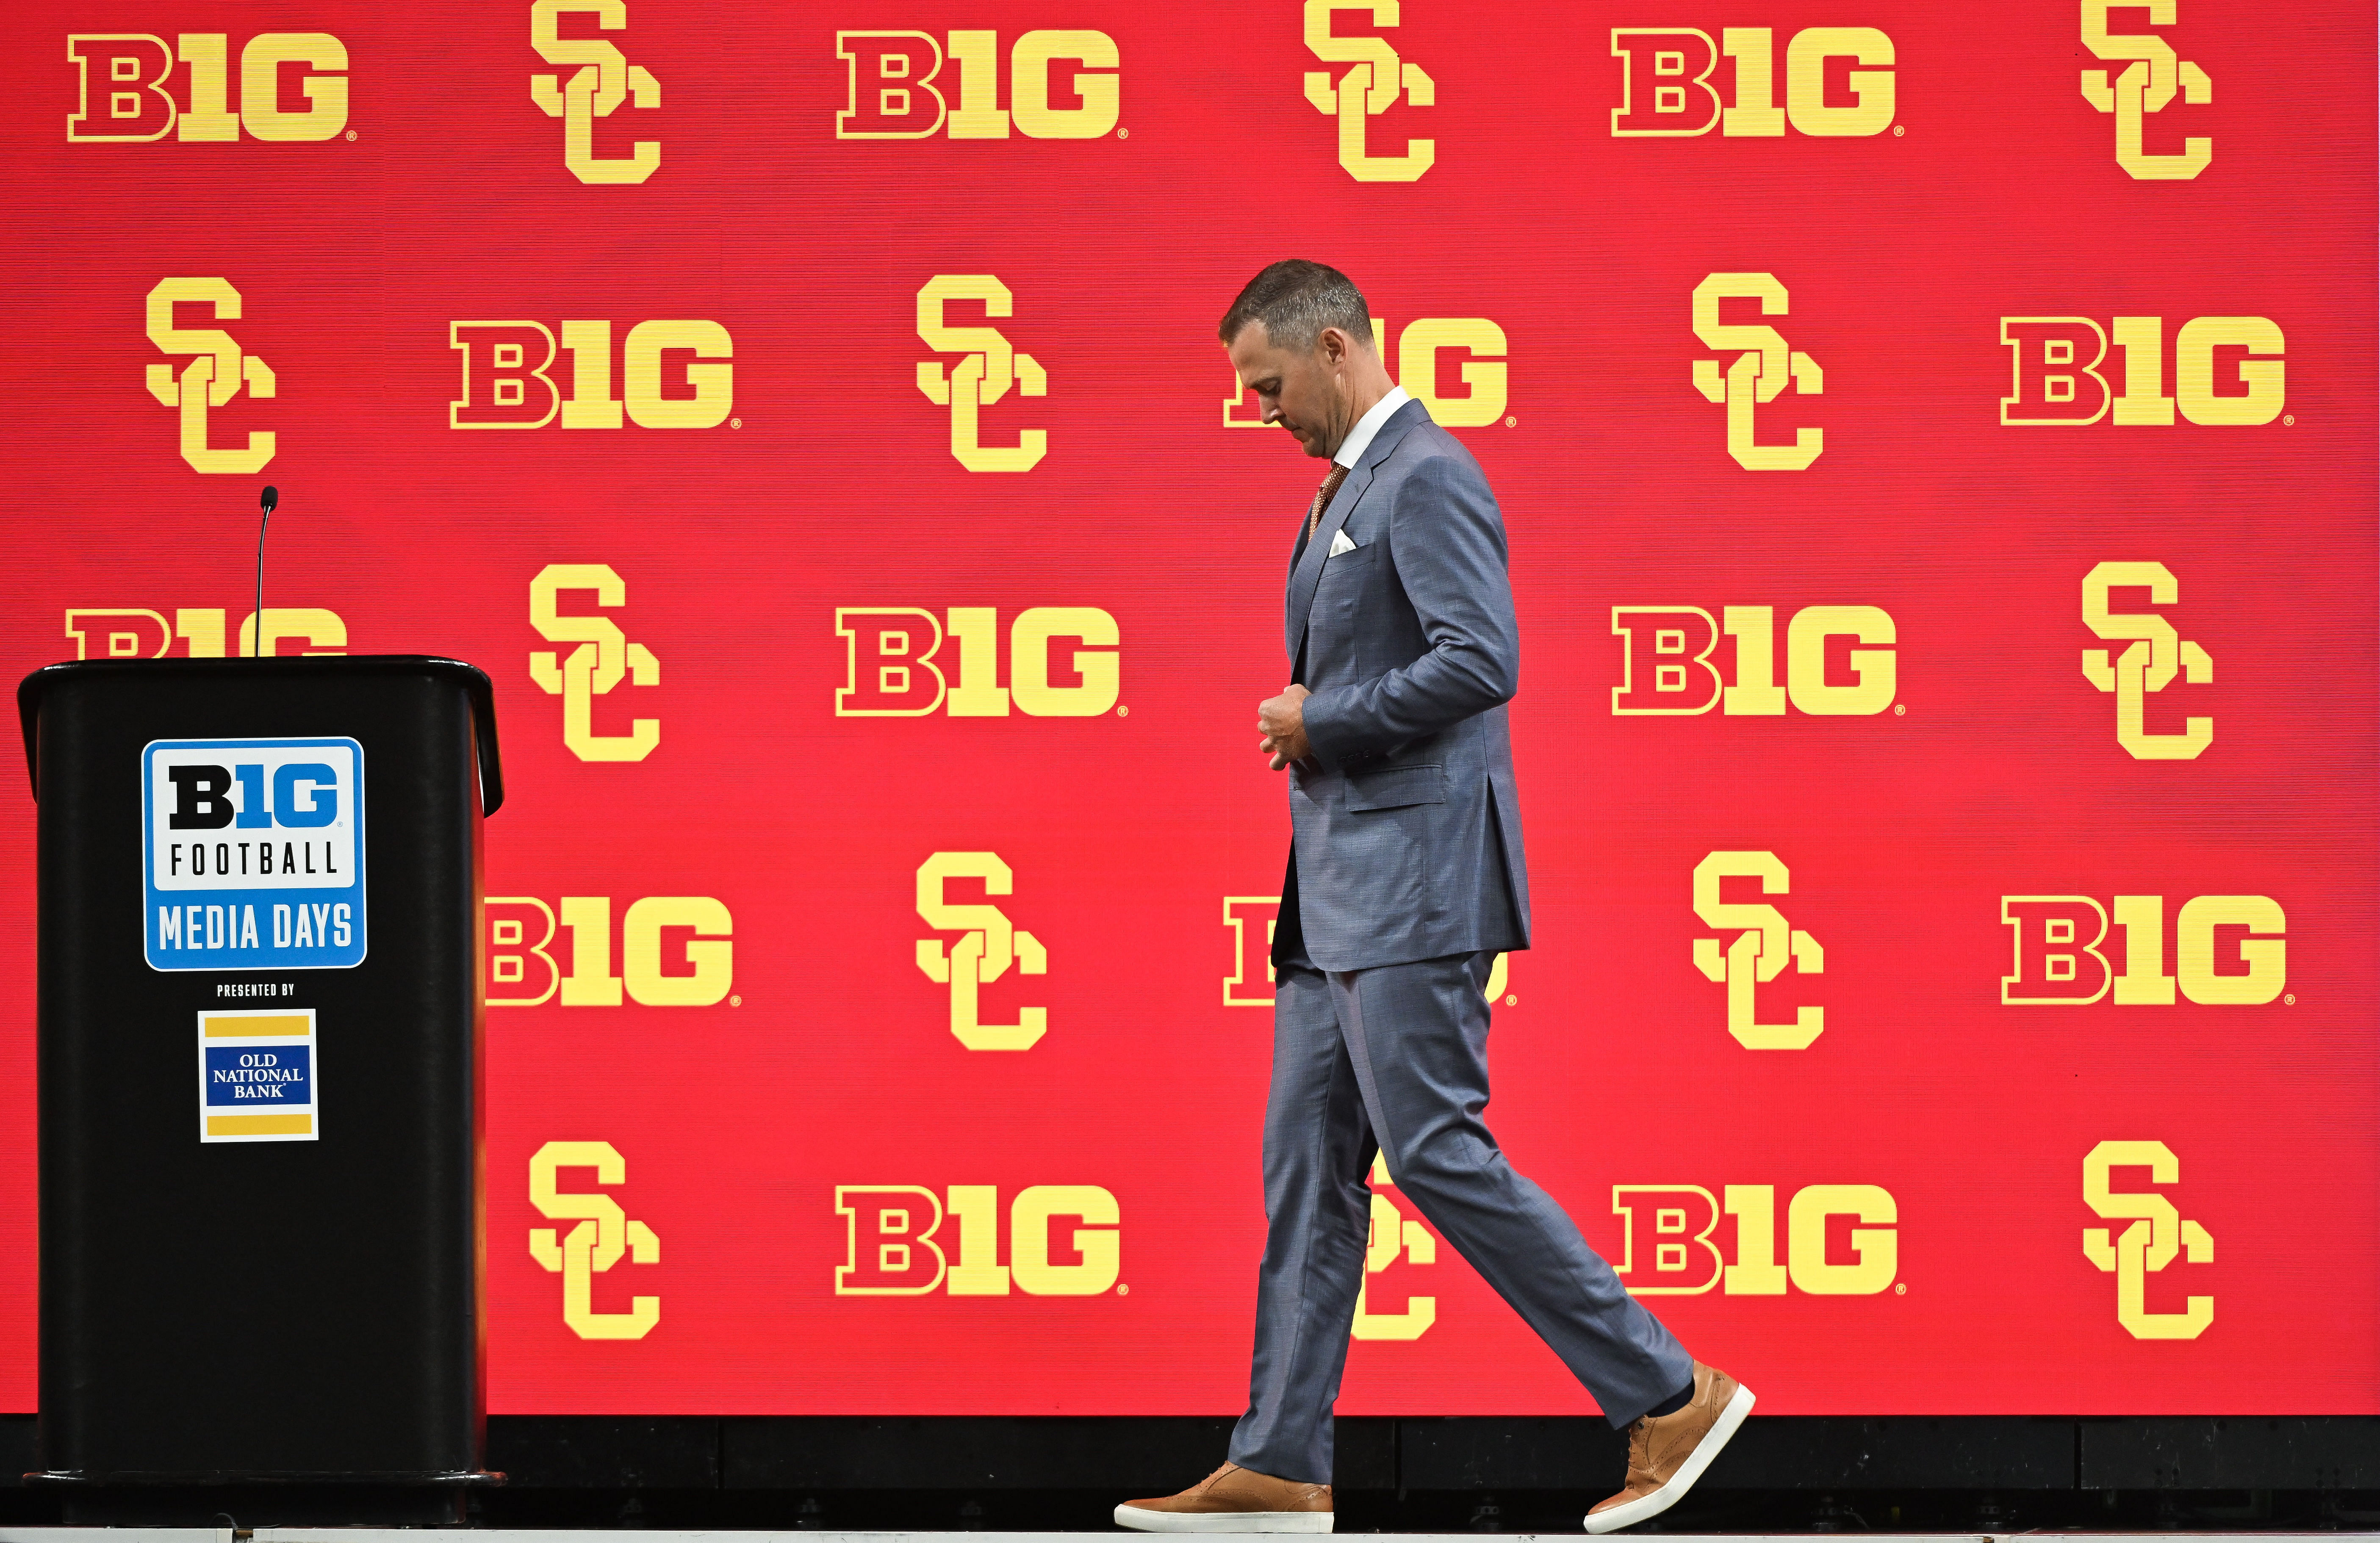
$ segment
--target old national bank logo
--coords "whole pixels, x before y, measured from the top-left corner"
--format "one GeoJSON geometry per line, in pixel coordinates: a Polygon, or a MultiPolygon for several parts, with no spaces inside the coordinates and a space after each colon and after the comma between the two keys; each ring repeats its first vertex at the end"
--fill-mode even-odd
{"type": "Polygon", "coordinates": [[[1621,1220],[1621,1238],[1615,1270],[1633,1295],[1700,1295],[1718,1288],[1724,1295],[1784,1295],[1791,1290],[1812,1295],[1875,1295],[1893,1287],[1899,1267],[1896,1198],[1880,1185],[1844,1184],[1811,1185],[1793,1193],[1787,1206],[1786,1263],[1777,1262],[1775,1185],[1724,1185],[1723,1202],[1700,1185],[1614,1185],[1612,1209],[1621,1220]],[[1830,1221],[1849,1217],[1849,1259],[1836,1259],[1829,1246],[1830,1221]],[[1723,1217],[1733,1220],[1733,1257],[1729,1257],[1714,1236],[1723,1217]]]}
{"type": "Polygon", "coordinates": [[[1120,114],[1120,54],[1109,34],[1087,29],[1052,29],[1023,32],[1008,52],[1008,108],[999,106],[1000,42],[997,30],[953,30],[946,33],[947,49],[930,33],[910,30],[838,30],[835,54],[846,65],[846,98],[834,118],[838,140],[924,140],[941,133],[953,140],[1007,140],[1013,133],[1041,140],[1098,140],[1115,128],[1120,114]],[[942,78],[945,62],[955,66],[955,84],[942,78]],[[945,87],[959,98],[953,107],[945,87]]]}
{"type": "Polygon", "coordinates": [[[1895,47],[1888,35],[1875,28],[1812,26],[1794,34],[1786,47],[1786,104],[1775,105],[1774,30],[1765,27],[1725,27],[1718,44],[1699,29],[1619,27],[1610,30],[1610,54],[1620,64],[1621,104],[1610,111],[1610,133],[1615,137],[1696,137],[1718,128],[1724,137],[1783,137],[1789,122],[1796,134],[1812,137],[1871,137],[1892,127],[1896,110],[1895,47]],[[1828,104],[1827,86],[1828,60],[1847,57],[1854,67],[1847,72],[1848,104],[1828,104]],[[1712,78],[1722,55],[1732,62],[1732,91],[1725,97],[1712,78]]]}
{"type": "Polygon", "coordinates": [[[449,402],[449,427],[457,430],[536,430],[558,421],[565,430],[618,430],[625,419],[650,430],[713,428],[728,420],[734,407],[734,339],[722,324],[707,319],[655,319],[629,326],[615,353],[614,324],[610,319],[562,320],[558,351],[555,331],[536,320],[455,321],[449,324],[449,347],[460,358],[459,395],[449,402]],[[570,387],[566,396],[552,376],[560,351],[570,355],[570,387]],[[619,367],[620,391],[614,393],[614,361],[619,367]]]}
{"type": "Polygon", "coordinates": [[[625,606],[626,583],[609,565],[556,563],[542,569],[530,583],[530,621],[549,642],[577,644],[565,655],[554,650],[534,650],[528,661],[531,679],[544,693],[563,697],[563,735],[566,747],[583,762],[628,762],[644,760],[658,746],[661,729],[659,719],[635,718],[626,734],[597,734],[593,724],[593,698],[610,694],[625,681],[642,688],[660,685],[660,662],[647,645],[629,641],[618,624],[605,615],[562,613],[561,597],[568,591],[591,591],[601,610],[625,606]]]}
{"type": "Polygon", "coordinates": [[[841,1296],[922,1296],[935,1292],[969,1296],[1090,1296],[1128,1291],[1121,1284],[1121,1208],[1112,1191],[1089,1185],[1036,1185],[1018,1191],[1007,1209],[1008,1265],[1000,1264],[1001,1206],[997,1185],[951,1185],[941,1192],[917,1185],[839,1185],[833,1194],[835,1211],[845,1222],[845,1257],[833,1272],[834,1294],[841,1296]]]}
{"type": "Polygon", "coordinates": [[[535,0],[531,7],[531,43],[539,55],[549,66],[577,67],[567,75],[532,74],[529,84],[530,100],[548,116],[564,119],[564,164],[583,184],[632,185],[644,183],[658,168],[662,148],[658,141],[638,140],[625,157],[599,157],[594,151],[594,118],[610,116],[625,102],[643,111],[661,107],[660,83],[645,67],[629,64],[618,46],[600,37],[562,37],[559,18],[572,13],[591,13],[600,30],[619,31],[628,25],[625,0],[535,0]]]}
{"type": "Polygon", "coordinates": [[[2010,393],[2000,400],[2000,422],[2006,426],[2088,426],[2108,419],[2118,426],[2172,426],[2178,405],[2182,418],[2201,426],[2257,426],[2280,417],[2286,405],[2285,334],[2277,323],[2262,316],[2200,316],[2183,322],[2175,340],[2174,394],[2166,394],[2166,325],[2159,316],[2119,316],[2112,318],[2112,344],[2124,351],[2121,393],[2114,392],[2105,372],[2111,333],[2093,318],[2074,316],[2008,316],[2000,318],[2000,342],[2010,351],[2010,393]],[[2218,379],[2218,349],[2232,349],[2229,377],[2218,379]]]}
{"type": "Polygon", "coordinates": [[[961,934],[947,948],[940,937],[917,939],[915,956],[918,968],[930,981],[948,987],[950,1032],[968,1051],[1010,1051],[1030,1050],[1049,1030],[1047,1007],[1023,1006],[1014,1025],[983,1023],[978,989],[1002,979],[1013,966],[1024,976],[1042,976],[1049,970],[1049,952],[1031,932],[1014,927],[997,905],[953,903],[945,893],[951,880],[979,881],[985,897],[1004,896],[1014,893],[1014,873],[1009,865],[992,852],[934,852],[916,872],[917,912],[930,929],[961,934]]]}
{"type": "Polygon", "coordinates": [[[531,1158],[528,1172],[529,1198],[540,1214],[549,1220],[577,1223],[565,1232],[555,1228],[533,1228],[528,1234],[529,1253],[540,1266],[563,1277],[562,1319],[574,1334],[585,1340],[639,1340],[650,1333],[660,1318],[660,1299],[652,1295],[632,1296],[627,1311],[598,1312],[593,1306],[593,1278],[625,1260],[640,1266],[660,1263],[660,1240],[647,1222],[628,1218],[616,1198],[596,1191],[564,1191],[559,1185],[561,1169],[591,1168],[599,1186],[619,1185],[626,1181],[625,1159],[611,1143],[599,1141],[548,1141],[531,1158]]]}
{"type": "Polygon", "coordinates": [[[149,34],[69,34],[66,53],[76,73],[77,109],[66,121],[68,142],[148,142],[172,136],[182,142],[235,142],[243,137],[273,143],[334,140],[346,127],[348,113],[348,57],[342,41],[327,32],[273,32],[255,35],[240,49],[237,109],[230,91],[228,34],[185,32],[169,45],[164,38],[149,34]],[[285,108],[284,65],[304,65],[306,72],[294,78],[296,105],[285,108]],[[188,67],[177,96],[174,79],[178,66],[188,67]]]}
{"type": "Polygon", "coordinates": [[[1781,716],[1791,711],[1810,716],[1874,716],[1893,706],[1898,687],[1896,624],[1889,614],[1876,606],[1820,604],[1794,612],[1786,626],[1786,683],[1778,684],[1774,606],[1722,606],[1721,622],[1702,607],[1677,605],[1616,605],[1611,608],[1611,634],[1620,640],[1620,681],[1611,690],[1611,712],[1618,716],[1696,716],[1719,708],[1726,716],[1781,716]],[[1731,645],[1732,660],[1724,666],[1713,657],[1723,636],[1731,645]],[[1838,639],[1855,645],[1837,650],[1838,639]]]}
{"type": "MultiPolygon", "coordinates": [[[[2212,101],[2211,79],[2198,64],[2180,59],[2172,46],[2155,33],[2109,34],[2108,12],[2128,7],[2125,0],[2082,0],[2081,12],[2082,41],[2098,59],[2119,65],[2111,85],[2108,69],[2085,69],[2080,75],[2081,94],[2097,112],[2115,115],[2117,162],[2131,177],[2144,180],[2184,180],[2196,178],[2212,161],[2211,138],[2188,136],[2180,153],[2150,153],[2144,147],[2144,117],[2169,107],[2178,94],[2189,105],[2206,105],[2212,101]]],[[[2172,26],[2178,18],[2178,0],[2150,0],[2143,6],[2152,26],[2172,26]]]]}
{"type": "Polygon", "coordinates": [[[271,462],[276,451],[277,434],[270,430],[249,431],[245,448],[217,447],[211,444],[212,410],[225,407],[245,390],[249,396],[265,400],[277,396],[277,376],[261,357],[245,353],[232,334],[216,328],[184,328],[176,325],[176,307],[186,304],[207,306],[215,321],[240,321],[243,311],[243,296],[219,275],[163,278],[148,294],[146,301],[146,333],[152,346],[171,358],[189,358],[182,366],[152,361],[144,371],[147,389],[159,404],[177,412],[179,454],[195,471],[212,474],[251,474],[271,462]]]}
{"type": "Polygon", "coordinates": [[[1375,28],[1395,29],[1401,24],[1402,0],[1304,0],[1304,42],[1317,60],[1350,67],[1334,80],[1328,69],[1304,73],[1304,95],[1316,111],[1337,119],[1338,160],[1344,170],[1358,182],[1409,182],[1417,180],[1435,164],[1435,140],[1411,139],[1401,155],[1373,154],[1370,149],[1368,121],[1402,100],[1417,109],[1435,106],[1435,83],[1419,65],[1401,59],[1395,48],[1382,37],[1338,35],[1334,30],[1334,15],[1341,11],[1365,11],[1375,28]]]}
{"type": "Polygon", "coordinates": [[[2174,605],[2179,600],[2179,579],[2164,564],[2150,562],[2102,562],[2086,574],[2082,585],[2082,620],[2100,638],[2122,645],[2119,650],[2088,649],[2082,655],[2082,673],[2095,688],[2116,697],[2116,738],[2134,759],[2194,760],[2210,747],[2215,733],[2212,717],[2189,716],[2180,732],[2151,733],[2146,725],[2146,699],[2180,680],[2195,686],[2213,682],[2213,661],[2202,644],[2181,638],[2170,621],[2154,610],[2131,613],[2114,611],[2111,601],[2118,589],[2142,589],[2152,606],[2174,605]]]}
{"type": "Polygon", "coordinates": [[[2014,894],[2001,897],[2000,920],[2011,930],[2010,969],[2000,981],[2000,1002],[2010,1005],[2091,1005],[2110,998],[2119,1005],[2174,1005],[2179,995],[2200,1005],[2262,1005],[2281,997],[2288,984],[2285,908],[2268,895],[2208,893],[2187,900],[2178,912],[2172,936],[2176,973],[2167,974],[2166,896],[2157,893],[2112,896],[2112,924],[2124,929],[2123,968],[2119,972],[2108,959],[2111,907],[2090,895],[2014,894]]]}
{"type": "Polygon", "coordinates": [[[2143,1340],[2196,1340],[2212,1323],[2215,1304],[2212,1295],[2189,1295],[2180,1312],[2151,1312],[2147,1306],[2147,1275],[2165,1270],[2180,1257],[2195,1266],[2214,1262],[2213,1237],[2200,1222],[2181,1217],[2171,1200],[2153,1191],[2118,1191],[2113,1188],[2113,1170],[2125,1167],[2146,1168],[2152,1185],[2170,1185],[2180,1180],[2178,1156],[2161,1141],[2108,1140],[2098,1143],[2084,1158],[2083,1199],[2099,1218],[2130,1225],[2085,1229],[2082,1238],[2083,1255],[2098,1270],[2117,1275],[2117,1321],[2133,1338],[2143,1340]]]}
{"type": "MultiPolygon", "coordinates": [[[[1505,418],[1509,404],[1509,350],[1505,331],[1493,320],[1482,317],[1427,317],[1415,319],[1398,334],[1377,313],[1372,317],[1376,347],[1384,364],[1391,364],[1400,386],[1425,406],[1434,422],[1449,428],[1489,426],[1505,418]],[[1463,395],[1440,392],[1446,370],[1451,368],[1463,389],[1463,395]]],[[[1223,405],[1224,427],[1267,427],[1253,393],[1234,379],[1223,405]]]]}
{"type": "Polygon", "coordinates": [[[980,409],[999,403],[1013,386],[1025,397],[1042,397],[1048,394],[1048,373],[1031,355],[1015,350],[995,327],[953,325],[946,320],[946,307],[953,300],[979,302],[987,320],[1011,317],[1014,297],[1002,281],[990,274],[943,274],[933,277],[917,293],[917,334],[936,353],[962,355],[945,376],[941,359],[920,360],[916,367],[916,384],[929,402],[948,408],[950,454],[969,472],[1026,472],[1039,463],[1048,452],[1048,434],[1043,429],[1023,429],[1014,445],[1002,447],[981,443],[980,409]]]}
{"type": "Polygon", "coordinates": [[[1730,300],[1757,300],[1761,315],[1784,315],[1790,310],[1787,287],[1767,273],[1713,273],[1693,291],[1692,322],[1695,334],[1705,346],[1734,357],[1730,359],[1696,358],[1692,365],[1693,384],[1707,401],[1725,407],[1726,450],[1738,464],[1748,470],[1805,470],[1824,451],[1824,431],[1816,427],[1799,427],[1791,444],[1760,444],[1755,431],[1755,406],[1772,402],[1789,387],[1801,395],[1823,394],[1824,373],[1809,354],[1791,348],[1782,335],[1765,324],[1730,324],[1721,320],[1721,304],[1730,300]]]}
{"type": "Polygon", "coordinates": [[[1727,880],[1757,879],[1762,894],[1784,894],[1791,889],[1789,869],[1773,853],[1763,851],[1713,851],[1698,863],[1692,875],[1694,912],[1706,927],[1737,933],[1732,939],[1698,937],[1691,943],[1694,965],[1707,979],[1726,987],[1726,1024],[1730,1035],[1748,1050],[1805,1050],[1824,1029],[1824,1009],[1816,1005],[1801,1005],[1792,1022],[1763,1025],[1757,1021],[1755,985],[1772,981],[1790,966],[1803,976],[1825,971],[1824,949],[1807,931],[1791,928],[1783,914],[1767,904],[1726,902],[1722,892],[1727,880]]]}

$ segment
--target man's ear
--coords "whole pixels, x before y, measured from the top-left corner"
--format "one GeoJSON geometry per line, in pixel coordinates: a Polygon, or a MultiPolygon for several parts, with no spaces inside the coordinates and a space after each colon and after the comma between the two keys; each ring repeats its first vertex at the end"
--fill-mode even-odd
{"type": "Polygon", "coordinates": [[[1324,327],[1318,334],[1318,342],[1325,363],[1334,368],[1345,362],[1351,351],[1351,338],[1342,330],[1335,327],[1324,327]]]}

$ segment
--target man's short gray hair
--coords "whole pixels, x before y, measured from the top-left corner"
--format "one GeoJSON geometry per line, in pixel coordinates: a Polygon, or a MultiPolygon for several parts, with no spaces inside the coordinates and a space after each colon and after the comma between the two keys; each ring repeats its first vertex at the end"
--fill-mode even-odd
{"type": "Polygon", "coordinates": [[[1337,327],[1367,349],[1375,346],[1372,322],[1365,297],[1342,273],[1316,261],[1293,259],[1270,263],[1245,286],[1219,325],[1219,337],[1227,346],[1251,322],[1262,322],[1272,345],[1299,352],[1312,349],[1324,327],[1337,327]]]}

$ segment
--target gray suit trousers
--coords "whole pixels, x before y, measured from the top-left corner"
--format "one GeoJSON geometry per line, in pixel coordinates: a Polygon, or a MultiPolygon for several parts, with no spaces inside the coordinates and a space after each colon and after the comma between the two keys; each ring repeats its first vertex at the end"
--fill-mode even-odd
{"type": "Polygon", "coordinates": [[[1332,1411],[1342,1379],[1369,1233],[1368,1168],[1383,1149],[1393,1179],[1429,1221],[1521,1315],[1585,1387],[1614,1426],[1623,1426],[1689,1384],[1694,1362],[1673,1336],[1628,1293],[1557,1203],[1511,1166],[1481,1118],[1489,1096],[1486,1052],[1490,1014],[1482,993],[1495,955],[1485,952],[1326,975],[1303,962],[1277,969],[1276,1045],[1262,1150],[1269,1233],[1260,1272],[1250,1405],[1235,1428],[1228,1456],[1245,1469],[1302,1483],[1332,1482],[1332,1411]]]}

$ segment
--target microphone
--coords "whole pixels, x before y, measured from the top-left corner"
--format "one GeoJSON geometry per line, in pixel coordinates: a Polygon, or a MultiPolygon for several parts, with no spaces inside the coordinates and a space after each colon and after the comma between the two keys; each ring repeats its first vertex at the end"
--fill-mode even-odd
{"type": "Polygon", "coordinates": [[[262,489],[260,500],[261,514],[257,561],[256,587],[251,658],[260,657],[266,625],[262,602],[262,578],[265,539],[271,515],[278,504],[278,492],[275,486],[268,485],[262,489]]]}

